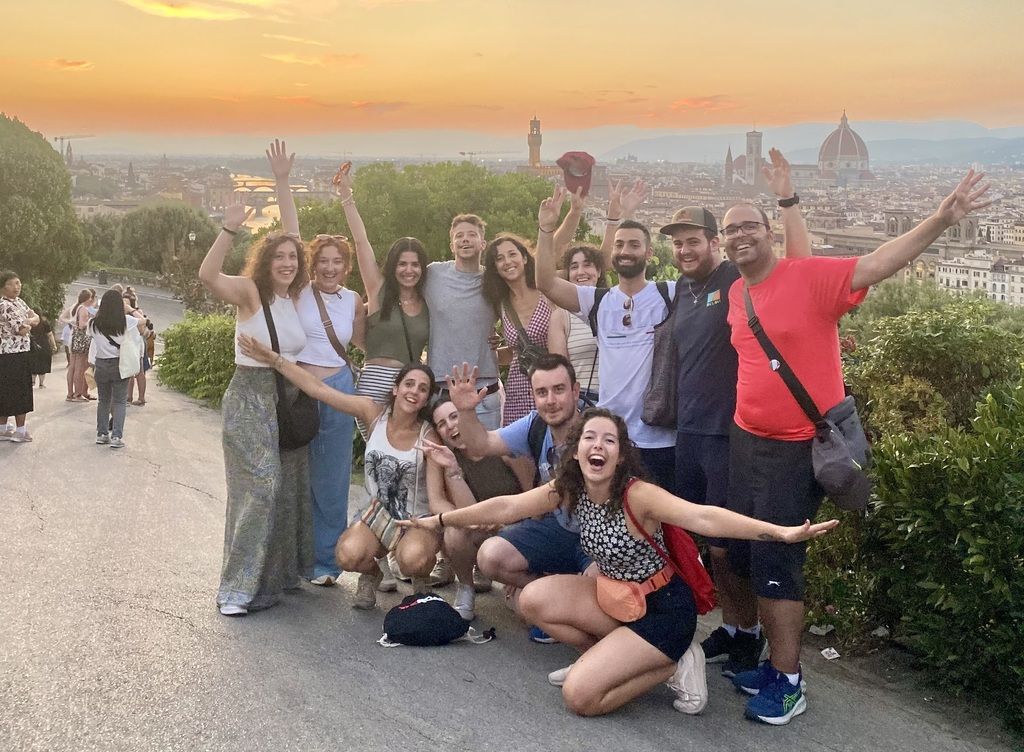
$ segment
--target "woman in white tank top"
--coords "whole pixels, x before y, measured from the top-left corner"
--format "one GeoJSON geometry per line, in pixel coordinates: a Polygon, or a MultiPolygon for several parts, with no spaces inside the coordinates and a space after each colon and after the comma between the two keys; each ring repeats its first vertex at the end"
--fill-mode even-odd
{"type": "MultiPolygon", "coordinates": [[[[276,412],[277,398],[275,374],[265,364],[252,359],[236,348],[236,369],[223,400],[223,440],[227,486],[227,500],[224,557],[217,603],[223,615],[241,615],[276,604],[283,590],[296,588],[299,578],[312,578],[313,550],[307,447],[288,451],[279,450],[276,412]]],[[[295,236],[271,233],[251,249],[245,271],[239,277],[222,273],[223,262],[249,212],[242,204],[226,207],[222,229],[200,267],[199,280],[216,298],[237,308],[236,331],[270,346],[264,305],[274,321],[282,358],[294,361],[307,343],[293,303],[308,279],[302,256],[302,242],[295,236]]],[[[283,143],[274,142],[267,154],[278,184],[278,194],[290,193],[287,179],[290,162],[283,143]]],[[[286,229],[298,221],[284,221],[287,208],[281,201],[282,220],[286,229]]]]}
{"type": "Polygon", "coordinates": [[[372,609],[376,603],[376,588],[383,576],[379,563],[390,551],[394,551],[402,571],[412,577],[415,592],[426,592],[427,582],[441,544],[441,537],[433,532],[418,530],[401,531],[394,522],[455,508],[446,493],[443,471],[436,463],[427,461],[421,450],[421,439],[440,442],[429,421],[427,405],[435,386],[433,372],[424,364],[415,363],[404,366],[396,379],[389,402],[382,406],[369,397],[344,393],[333,389],[253,338],[239,336],[240,347],[248,356],[270,365],[308,395],[365,422],[370,428],[364,463],[366,489],[371,499],[369,508],[356,512],[352,522],[338,540],[336,554],[339,565],[345,570],[360,572],[353,608],[372,609]]]}

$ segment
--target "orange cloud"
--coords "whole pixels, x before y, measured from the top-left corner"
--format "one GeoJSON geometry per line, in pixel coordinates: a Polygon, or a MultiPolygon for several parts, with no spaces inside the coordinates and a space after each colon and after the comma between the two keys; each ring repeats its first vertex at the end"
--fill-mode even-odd
{"type": "Polygon", "coordinates": [[[395,101],[391,102],[357,101],[352,101],[351,106],[356,109],[376,113],[383,113],[392,112],[409,106],[410,102],[395,101]]]}
{"type": "Polygon", "coordinates": [[[57,58],[46,62],[46,66],[53,69],[69,72],[82,72],[91,70],[95,67],[93,62],[84,60],[69,60],[61,58],[57,58]]]}
{"type": "MultiPolygon", "coordinates": [[[[148,14],[166,18],[214,21],[227,21],[251,18],[252,14],[243,7],[235,7],[225,4],[215,4],[204,2],[195,2],[191,0],[118,0],[122,3],[148,14]]],[[[265,6],[266,2],[247,2],[243,0],[237,4],[244,6],[265,6]]]]}
{"type": "Polygon", "coordinates": [[[704,111],[718,111],[736,108],[738,105],[727,97],[723,95],[714,95],[712,96],[693,97],[678,99],[670,104],[670,109],[689,111],[695,110],[704,111]]]}
{"type": "Polygon", "coordinates": [[[314,67],[325,67],[330,65],[341,64],[351,67],[356,67],[362,64],[366,59],[364,55],[356,53],[345,54],[339,53],[330,53],[317,57],[312,57],[287,53],[264,53],[262,57],[276,62],[314,67]]]}
{"type": "Polygon", "coordinates": [[[286,35],[265,33],[261,35],[268,39],[272,39],[314,46],[327,47],[330,45],[325,42],[286,35]]]}

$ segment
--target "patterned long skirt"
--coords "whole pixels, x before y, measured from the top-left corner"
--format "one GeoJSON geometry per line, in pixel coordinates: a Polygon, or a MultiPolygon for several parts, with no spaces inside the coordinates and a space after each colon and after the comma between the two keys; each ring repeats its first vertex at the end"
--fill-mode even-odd
{"type": "Polygon", "coordinates": [[[227,502],[223,562],[217,604],[242,606],[250,610],[268,608],[276,603],[284,590],[299,587],[300,578],[311,579],[313,571],[313,534],[308,472],[308,448],[286,451],[279,450],[276,416],[277,397],[273,369],[238,366],[223,399],[223,446],[227,486],[227,502]]]}

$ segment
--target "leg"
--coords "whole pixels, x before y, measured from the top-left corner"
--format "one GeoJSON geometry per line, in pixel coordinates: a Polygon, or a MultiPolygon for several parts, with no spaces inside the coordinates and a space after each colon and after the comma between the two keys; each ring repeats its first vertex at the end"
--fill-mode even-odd
{"type": "Polygon", "coordinates": [[[129,403],[133,402],[135,383],[139,375],[137,375],[128,379],[127,396],[126,400],[129,403]]]}
{"type": "Polygon", "coordinates": [[[65,351],[67,359],[66,371],[67,399],[73,399],[75,395],[74,388],[74,370],[72,357],[69,350],[65,347],[65,351]]]}
{"type": "Polygon", "coordinates": [[[443,539],[443,551],[460,583],[471,586],[473,582],[473,567],[477,558],[477,553],[482,541],[487,534],[471,530],[455,528],[445,528],[443,539]]]}
{"type": "Polygon", "coordinates": [[[538,626],[557,640],[571,645],[581,652],[587,651],[601,639],[620,626],[619,622],[603,612],[596,602],[596,579],[579,575],[553,575],[536,579],[523,589],[519,598],[519,607],[524,618],[538,626]]]}
{"type": "Polygon", "coordinates": [[[566,678],[563,688],[563,699],[568,708],[579,715],[588,716],[602,715],[610,712],[672,677],[678,664],[634,632],[624,627],[619,627],[601,640],[578,660],[566,678]]]}
{"type": "Polygon", "coordinates": [[[406,529],[399,541],[395,551],[399,566],[403,573],[414,578],[427,577],[435,565],[437,553],[441,542],[439,536],[430,531],[414,529],[406,529]]]}
{"type": "Polygon", "coordinates": [[[98,397],[96,408],[96,430],[97,436],[105,436],[110,433],[109,422],[113,392],[112,383],[108,378],[105,365],[100,363],[97,368],[97,393],[98,397]]]}
{"type": "MultiPolygon", "coordinates": [[[[123,438],[123,433],[126,414],[128,384],[132,379],[124,378],[126,379],[117,379],[110,384],[111,392],[111,399],[110,410],[113,420],[111,432],[112,437],[123,438]]],[[[115,360],[114,369],[118,367],[115,360]]]]}
{"type": "Polygon", "coordinates": [[[145,399],[147,383],[147,376],[144,370],[138,374],[138,400],[139,404],[145,404],[145,399]]]}
{"type": "Polygon", "coordinates": [[[512,542],[499,535],[490,538],[482,543],[477,553],[477,563],[482,573],[495,581],[519,588],[524,587],[539,576],[530,570],[530,566],[528,561],[512,542]]]}
{"type": "Polygon", "coordinates": [[[337,563],[342,570],[358,572],[362,574],[379,575],[380,571],[376,560],[385,555],[386,551],[371,530],[362,521],[357,521],[348,527],[338,540],[335,552],[337,563]]]}
{"type": "Polygon", "coordinates": [[[804,624],[804,603],[800,601],[759,598],[757,602],[771,646],[771,663],[780,672],[791,674],[800,673],[800,654],[801,640],[804,624]]]}

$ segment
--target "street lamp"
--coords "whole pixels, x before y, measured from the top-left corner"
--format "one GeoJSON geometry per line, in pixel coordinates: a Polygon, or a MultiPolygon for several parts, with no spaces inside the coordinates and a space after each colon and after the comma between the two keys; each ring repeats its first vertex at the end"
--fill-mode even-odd
{"type": "Polygon", "coordinates": [[[191,230],[188,234],[188,238],[191,245],[195,242],[197,236],[195,232],[191,230]]]}

